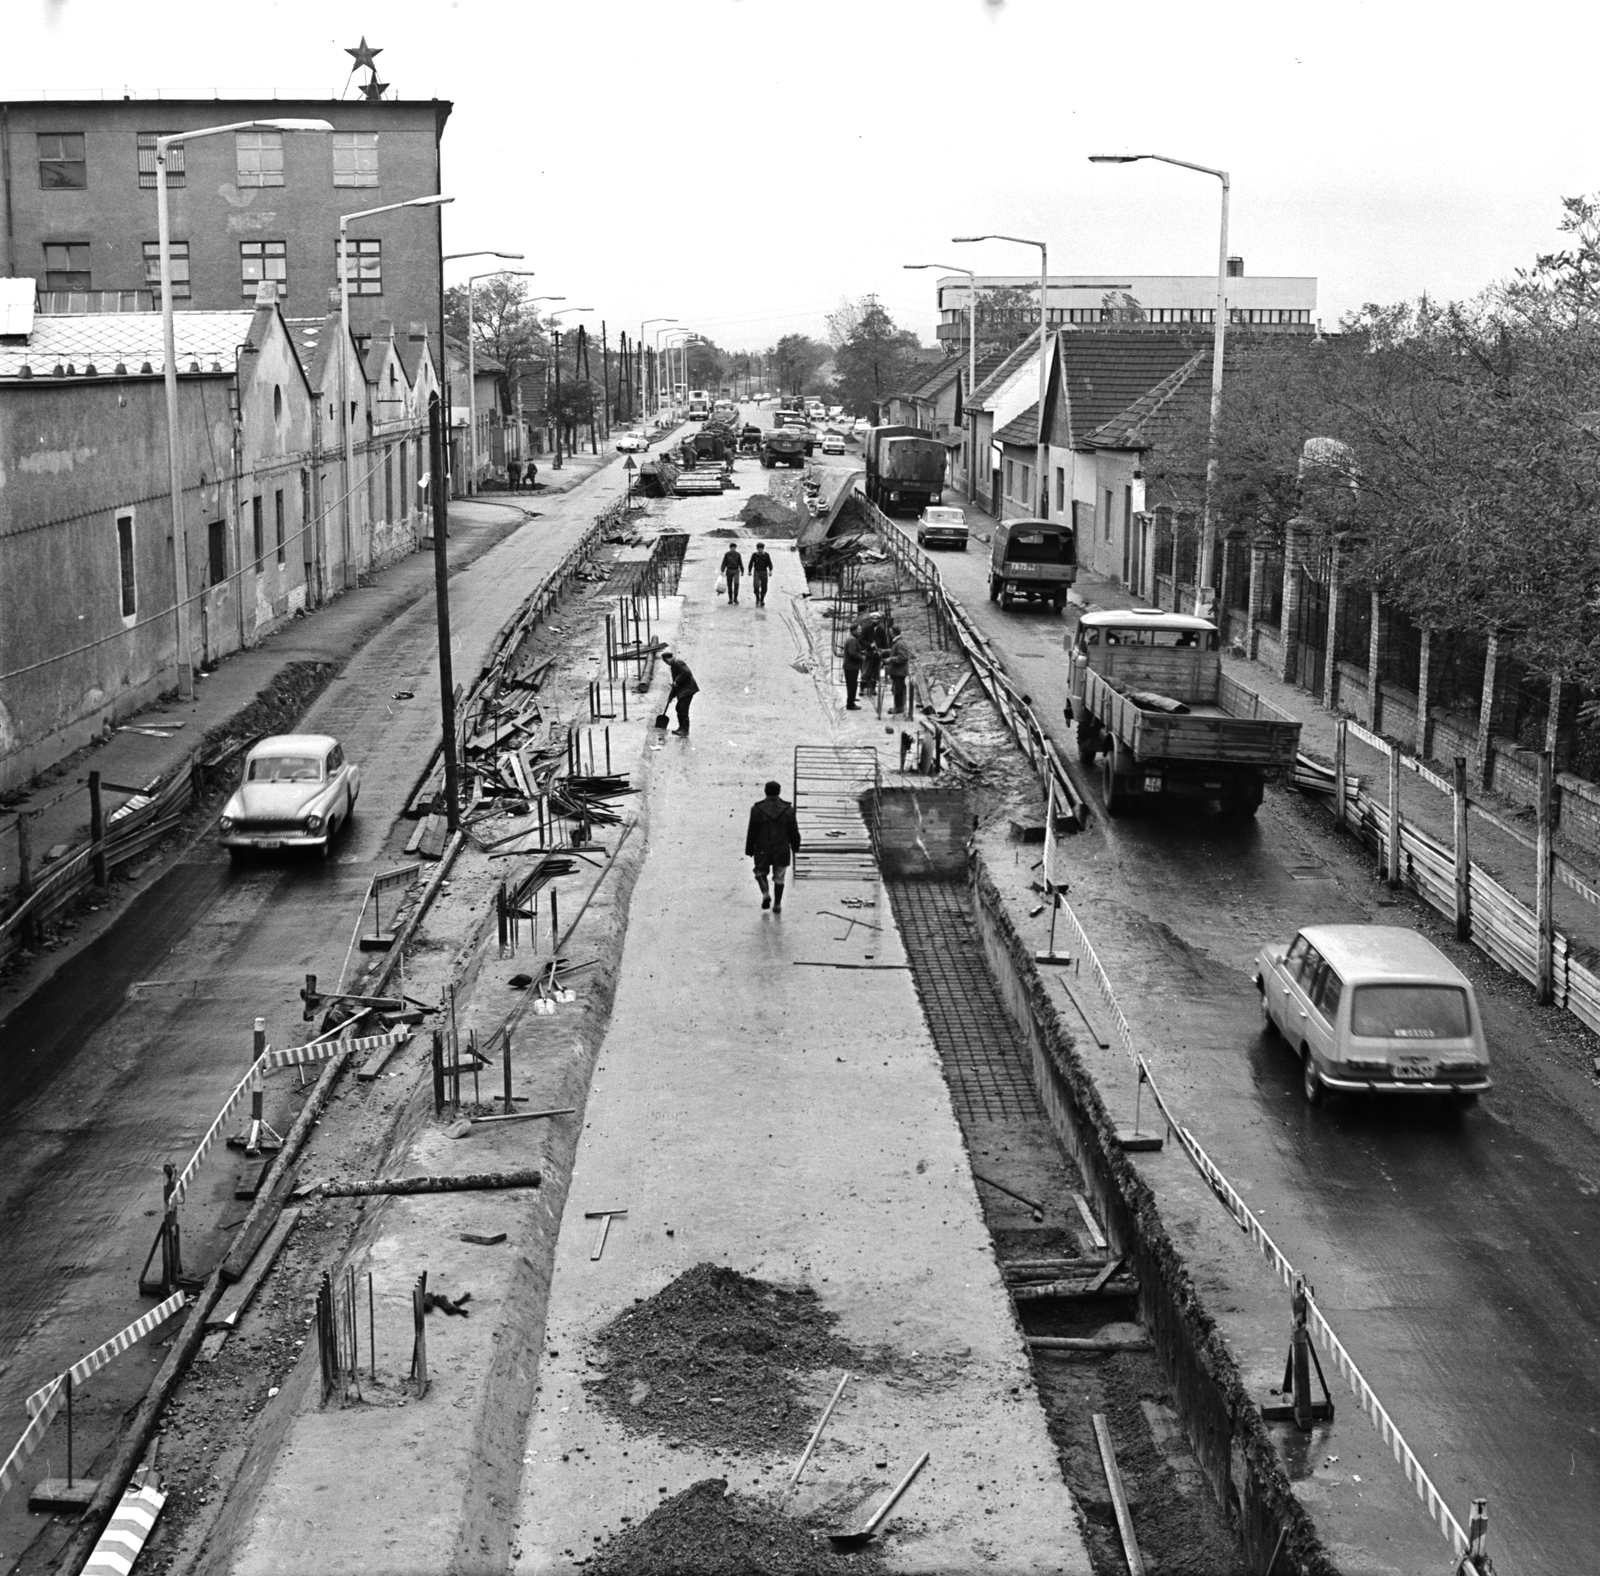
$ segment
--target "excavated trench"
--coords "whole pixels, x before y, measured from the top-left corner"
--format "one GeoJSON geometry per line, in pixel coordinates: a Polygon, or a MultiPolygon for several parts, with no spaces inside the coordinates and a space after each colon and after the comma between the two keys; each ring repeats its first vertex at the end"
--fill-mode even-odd
{"type": "MultiPolygon", "coordinates": [[[[1137,1288],[1124,1270],[1091,1294],[1082,1291],[1106,1265],[1103,1235],[1084,1201],[1083,1177],[1058,1140],[1035,1089],[1029,1051],[988,966],[976,925],[966,846],[973,819],[960,790],[887,790],[878,799],[876,838],[883,877],[970,1157],[991,1238],[1024,1334],[1139,1342],[1137,1288]],[[1039,1295],[1048,1282],[1072,1282],[1070,1295],[1039,1295]]],[[[1093,1427],[1095,1413],[1106,1418],[1146,1568],[1170,1576],[1244,1576],[1249,1567],[1226,1514],[1213,1495],[1179,1423],[1171,1386],[1156,1352],[1138,1349],[1091,1353],[1033,1347],[1034,1381],[1065,1479],[1084,1518],[1086,1541],[1097,1572],[1118,1576],[1128,1568],[1093,1427]]]]}

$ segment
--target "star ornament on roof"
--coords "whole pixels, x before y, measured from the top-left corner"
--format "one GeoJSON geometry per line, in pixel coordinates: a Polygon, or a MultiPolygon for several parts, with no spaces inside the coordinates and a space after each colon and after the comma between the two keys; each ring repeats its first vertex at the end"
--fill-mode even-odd
{"type": "Polygon", "coordinates": [[[366,100],[377,101],[381,100],[383,93],[389,88],[390,83],[379,81],[374,73],[367,83],[360,85],[360,91],[366,100]]]}
{"type": "Polygon", "coordinates": [[[379,47],[369,47],[363,34],[358,47],[346,48],[345,52],[353,57],[355,64],[353,69],[366,68],[372,71],[376,76],[375,59],[376,55],[384,51],[379,47]]]}

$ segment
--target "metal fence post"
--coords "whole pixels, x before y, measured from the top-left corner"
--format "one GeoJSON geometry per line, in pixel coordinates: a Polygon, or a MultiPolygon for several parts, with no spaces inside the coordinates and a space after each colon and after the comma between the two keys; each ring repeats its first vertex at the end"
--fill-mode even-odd
{"type": "Polygon", "coordinates": [[[1389,740],[1387,883],[1392,889],[1402,886],[1401,841],[1401,792],[1400,783],[1401,763],[1398,743],[1389,740]]]}
{"type": "Polygon", "coordinates": [[[1346,829],[1348,820],[1347,787],[1348,723],[1342,716],[1336,723],[1334,766],[1335,777],[1334,788],[1334,800],[1335,806],[1334,825],[1341,830],[1346,829]]]}

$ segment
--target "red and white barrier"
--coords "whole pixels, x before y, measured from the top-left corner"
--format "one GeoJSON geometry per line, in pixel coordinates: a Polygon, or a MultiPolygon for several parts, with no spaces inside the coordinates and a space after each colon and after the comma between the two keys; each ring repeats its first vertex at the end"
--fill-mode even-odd
{"type": "Polygon", "coordinates": [[[129,1325],[106,1342],[80,1359],[66,1372],[42,1386],[26,1399],[25,1406],[31,1416],[36,1415],[48,1402],[52,1391],[69,1378],[74,1385],[80,1384],[184,1307],[189,1299],[187,1293],[176,1293],[129,1325]]]}
{"type": "Polygon", "coordinates": [[[65,1387],[62,1377],[57,1377],[44,1388],[45,1398],[39,1410],[33,1417],[4,1463],[0,1463],[0,1497],[4,1496],[21,1478],[23,1465],[36,1449],[48,1430],[50,1423],[65,1402],[65,1387]]]}
{"type": "Polygon", "coordinates": [[[128,1576],[148,1539],[168,1496],[152,1482],[130,1485],[79,1576],[128,1576]]]}

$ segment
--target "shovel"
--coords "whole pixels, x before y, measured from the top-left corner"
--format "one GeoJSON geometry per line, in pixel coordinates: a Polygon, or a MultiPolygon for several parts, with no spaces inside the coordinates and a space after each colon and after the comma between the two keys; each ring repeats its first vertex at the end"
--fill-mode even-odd
{"type": "Polygon", "coordinates": [[[837,1531],[828,1533],[831,1544],[836,1550],[845,1551],[861,1547],[867,1543],[929,1458],[929,1452],[924,1452],[892,1491],[876,1512],[858,1529],[837,1531]]]}
{"type": "Polygon", "coordinates": [[[658,729],[666,729],[669,724],[669,718],[667,713],[664,712],[656,716],[654,726],[658,729]]]}

